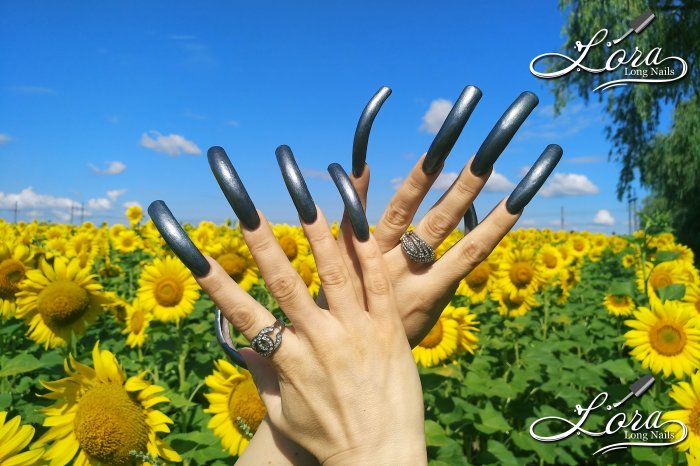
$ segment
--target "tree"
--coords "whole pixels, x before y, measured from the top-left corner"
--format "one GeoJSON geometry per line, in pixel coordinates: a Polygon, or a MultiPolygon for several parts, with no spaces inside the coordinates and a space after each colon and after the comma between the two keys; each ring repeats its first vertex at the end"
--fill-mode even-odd
{"type": "MultiPolygon", "coordinates": [[[[700,114],[698,96],[700,85],[700,71],[697,60],[700,44],[700,0],[560,0],[559,7],[568,16],[563,31],[565,38],[561,53],[571,55],[577,41],[585,42],[601,28],[609,29],[608,40],[622,35],[628,28],[629,22],[650,9],[657,17],[642,33],[629,35],[623,43],[630,57],[636,46],[645,53],[656,47],[662,47],[664,56],[671,55],[679,56],[688,62],[689,72],[683,79],[667,84],[636,84],[621,86],[602,91],[593,91],[596,87],[610,80],[613,73],[572,72],[562,77],[550,80],[556,98],[555,107],[557,113],[577,94],[586,102],[595,99],[604,103],[609,120],[606,126],[606,135],[612,144],[609,157],[622,165],[616,193],[619,200],[637,176],[642,185],[650,189],[654,199],[645,203],[647,209],[657,209],[664,205],[671,217],[671,222],[680,239],[694,249],[696,257],[700,257],[700,213],[700,114]],[[666,135],[659,132],[660,115],[663,111],[673,111],[673,123],[666,135]]],[[[603,65],[609,57],[610,49],[599,46],[590,49],[585,62],[603,65]]]]}

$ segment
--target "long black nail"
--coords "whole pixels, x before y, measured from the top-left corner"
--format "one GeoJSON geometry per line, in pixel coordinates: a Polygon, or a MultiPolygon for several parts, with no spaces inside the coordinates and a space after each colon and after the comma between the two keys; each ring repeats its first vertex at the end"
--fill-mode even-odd
{"type": "Polygon", "coordinates": [[[426,174],[434,174],[450,153],[469,118],[479,101],[482,95],[481,90],[474,86],[466,86],[449,113],[427,152],[422,168],[426,174]]]}
{"type": "Polygon", "coordinates": [[[526,91],[521,94],[510,106],[503,114],[488,135],[477,152],[471,165],[471,171],[474,175],[479,176],[483,175],[490,169],[526,119],[539,102],[538,98],[534,93],[526,91]]]}
{"type": "Polygon", "coordinates": [[[235,345],[232,340],[230,334],[229,322],[222,314],[219,308],[217,306],[215,316],[215,331],[218,342],[232,362],[243,368],[247,369],[247,364],[239,352],[235,349],[235,345]]]}
{"type": "Polygon", "coordinates": [[[341,166],[337,163],[333,163],[328,166],[328,171],[339,191],[349,216],[353,231],[357,239],[361,241],[366,241],[369,237],[369,227],[367,219],[359,197],[347,174],[341,166]]]}
{"type": "Polygon", "coordinates": [[[557,165],[563,154],[562,148],[558,145],[554,144],[550,144],[545,149],[538,159],[525,176],[519,183],[506,201],[506,208],[509,213],[515,214],[521,211],[531,200],[547,179],[557,165]]]}
{"type": "Polygon", "coordinates": [[[213,146],[208,151],[207,157],[212,171],[220,187],[239,220],[244,227],[250,230],[256,229],[260,224],[260,219],[255,207],[231,162],[223,148],[218,146],[213,146]]]}
{"type": "Polygon", "coordinates": [[[473,203],[464,216],[464,223],[465,235],[474,229],[478,225],[478,221],[476,212],[473,203]]]}
{"type": "Polygon", "coordinates": [[[286,186],[294,204],[303,222],[307,223],[313,223],[317,217],[317,210],[314,202],[296,162],[290,147],[286,145],[281,145],[275,151],[278,163],[286,186]]]}
{"type": "Polygon", "coordinates": [[[195,276],[200,277],[204,276],[210,271],[210,265],[200,251],[194,244],[173,215],[163,200],[156,200],[149,205],[148,212],[156,227],[166,242],[177,256],[188,268],[195,276]]]}
{"type": "Polygon", "coordinates": [[[379,89],[365,107],[358,122],[354,137],[352,155],[352,172],[355,177],[359,177],[363,173],[365,165],[369,136],[373,122],[381,107],[391,93],[391,89],[385,86],[379,89]]]}

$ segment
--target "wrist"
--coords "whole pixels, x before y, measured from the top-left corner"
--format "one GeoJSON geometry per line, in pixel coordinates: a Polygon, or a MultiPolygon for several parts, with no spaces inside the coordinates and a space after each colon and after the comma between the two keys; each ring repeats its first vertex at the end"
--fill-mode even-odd
{"type": "Polygon", "coordinates": [[[380,445],[364,445],[360,447],[353,448],[336,453],[322,461],[322,466],[348,466],[367,465],[378,466],[409,465],[422,466],[427,465],[427,454],[424,435],[422,435],[418,438],[412,439],[405,439],[400,442],[394,443],[385,442],[380,445]]]}

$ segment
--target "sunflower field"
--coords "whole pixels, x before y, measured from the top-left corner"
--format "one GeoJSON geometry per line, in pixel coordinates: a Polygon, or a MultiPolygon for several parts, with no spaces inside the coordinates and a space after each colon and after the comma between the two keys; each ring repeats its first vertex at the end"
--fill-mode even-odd
{"type": "MultiPolygon", "coordinates": [[[[691,250],[676,242],[672,234],[652,225],[630,236],[542,230],[517,230],[509,233],[492,254],[460,283],[457,293],[427,336],[412,350],[421,375],[426,409],[426,437],[431,465],[628,464],[700,464],[700,279],[691,250]],[[642,375],[652,373],[656,380],[646,394],[626,401],[625,413],[663,411],[663,419],[676,419],[687,425],[688,438],[674,447],[655,448],[637,447],[593,455],[601,446],[625,439],[623,429],[603,440],[586,435],[574,435],[557,442],[539,442],[529,434],[533,421],[549,415],[578,421],[574,406],[587,406],[598,393],[608,392],[612,401],[622,399],[642,375]]],[[[226,361],[213,333],[213,304],[180,261],[168,249],[151,221],[144,221],[140,207],[131,207],[126,213],[129,226],[83,224],[79,226],[37,222],[0,225],[0,465],[123,465],[140,464],[227,465],[243,452],[266,412],[249,374],[226,361]]],[[[219,262],[241,287],[279,316],[280,309],[267,290],[236,225],[207,222],[185,227],[196,246],[219,262]]],[[[299,226],[273,225],[275,236],[314,297],[321,284],[308,243],[299,226]]],[[[593,431],[603,430],[608,417],[603,409],[591,413],[584,426],[593,431]]],[[[456,230],[437,251],[438,257],[463,236],[456,230]]]]}

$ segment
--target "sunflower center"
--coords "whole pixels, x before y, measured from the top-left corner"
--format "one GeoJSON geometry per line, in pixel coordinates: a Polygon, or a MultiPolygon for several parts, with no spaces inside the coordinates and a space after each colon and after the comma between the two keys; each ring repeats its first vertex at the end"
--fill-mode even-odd
{"type": "Polygon", "coordinates": [[[696,403],[692,409],[689,415],[689,422],[688,426],[692,433],[696,435],[700,435],[700,404],[696,403]]]}
{"type": "Polygon", "coordinates": [[[229,414],[235,428],[241,430],[239,424],[236,420],[239,419],[249,428],[251,433],[255,433],[266,413],[266,409],[251,378],[247,378],[234,387],[229,397],[229,414]]]}
{"type": "Polygon", "coordinates": [[[504,300],[505,305],[511,309],[516,308],[517,308],[523,304],[525,300],[525,297],[517,293],[509,295],[507,295],[504,300]]]}
{"type": "Polygon", "coordinates": [[[298,252],[298,248],[296,240],[290,236],[285,236],[281,238],[280,237],[279,242],[288,259],[292,260],[297,256],[298,252]]]}
{"type": "Polygon", "coordinates": [[[469,273],[465,279],[468,285],[473,289],[477,289],[485,286],[488,280],[490,273],[490,268],[487,263],[482,262],[474,269],[469,273]]]}
{"type": "Polygon", "coordinates": [[[0,263],[0,299],[9,299],[13,297],[18,290],[18,285],[26,276],[26,271],[22,262],[15,259],[6,259],[0,263]]]}
{"type": "Polygon", "coordinates": [[[698,313],[700,313],[700,297],[697,298],[695,302],[695,308],[698,313]]]}
{"type": "Polygon", "coordinates": [[[611,298],[612,303],[615,305],[621,306],[625,306],[629,304],[628,299],[629,299],[627,296],[623,295],[613,295],[611,298]]]}
{"type": "Polygon", "coordinates": [[[130,464],[134,459],[129,456],[129,451],[146,452],[149,430],[143,410],[129,395],[121,385],[115,384],[98,384],[91,388],[80,398],[75,418],[75,434],[81,448],[91,457],[105,464],[116,465],[130,464]]]}
{"type": "Polygon", "coordinates": [[[144,312],[141,310],[135,310],[131,317],[130,326],[131,333],[135,334],[139,334],[143,328],[145,319],[144,318],[144,312]]]}
{"type": "Polygon", "coordinates": [[[510,277],[511,281],[515,286],[519,288],[523,288],[528,286],[532,280],[534,275],[533,270],[530,264],[526,262],[515,262],[512,266],[510,272],[510,277]]]}
{"type": "Polygon", "coordinates": [[[680,328],[674,323],[665,322],[661,321],[650,330],[650,344],[659,354],[666,356],[673,356],[681,353],[685,346],[686,342],[686,336],[684,330],[680,328]]]}
{"type": "Polygon", "coordinates": [[[542,255],[542,259],[543,263],[547,268],[552,269],[556,268],[557,264],[557,259],[555,255],[550,253],[545,253],[542,255]]]}
{"type": "Polygon", "coordinates": [[[122,246],[127,248],[132,246],[133,244],[133,240],[129,237],[127,237],[122,239],[122,246]]]}
{"type": "Polygon", "coordinates": [[[309,287],[313,282],[314,274],[313,270],[309,266],[305,264],[301,264],[298,268],[298,272],[307,287],[309,287]]]}
{"type": "Polygon", "coordinates": [[[673,279],[671,275],[667,272],[662,270],[655,270],[652,274],[650,278],[650,283],[655,290],[661,288],[665,287],[673,283],[673,279]]]}
{"type": "Polygon", "coordinates": [[[443,328],[441,320],[438,320],[428,333],[418,345],[424,348],[433,348],[437,346],[441,343],[443,335],[443,328]]]}
{"type": "Polygon", "coordinates": [[[583,251],[585,248],[585,243],[581,240],[577,239],[573,241],[573,248],[577,251],[583,251]]]}
{"type": "Polygon", "coordinates": [[[71,281],[56,281],[45,287],[40,293],[37,299],[37,309],[42,316],[45,322],[51,327],[60,327],[69,325],[80,319],[88,309],[90,305],[90,296],[86,290],[76,283],[71,281]]]}
{"type": "Polygon", "coordinates": [[[236,281],[240,281],[246,268],[246,262],[244,258],[237,254],[233,253],[228,253],[220,256],[217,260],[222,267],[227,273],[228,275],[236,281]]]}
{"type": "Polygon", "coordinates": [[[162,306],[171,307],[176,305],[181,301],[184,292],[183,285],[175,279],[168,276],[166,276],[159,279],[155,286],[155,291],[154,293],[156,301],[162,306]]]}

